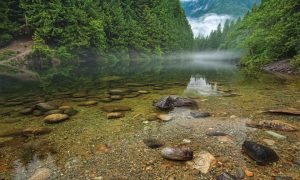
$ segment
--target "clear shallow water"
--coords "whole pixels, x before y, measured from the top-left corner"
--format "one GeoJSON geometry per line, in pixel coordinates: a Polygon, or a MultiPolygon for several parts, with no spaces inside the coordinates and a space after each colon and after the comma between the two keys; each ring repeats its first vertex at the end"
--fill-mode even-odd
{"type": "Polygon", "coordinates": [[[22,83],[7,84],[7,80],[1,78],[0,133],[14,130],[18,128],[39,127],[46,127],[52,129],[51,133],[41,136],[0,138],[0,179],[10,179],[14,177],[22,179],[29,177],[38,169],[42,167],[50,169],[52,179],[163,179],[174,177],[181,179],[213,179],[223,172],[235,173],[238,168],[246,168],[255,173],[253,179],[271,179],[275,176],[289,176],[299,180],[299,166],[293,163],[293,159],[299,159],[300,151],[300,132],[276,132],[288,137],[283,140],[279,140],[262,130],[245,127],[245,123],[251,121],[257,122],[261,120],[281,120],[300,128],[300,118],[295,116],[270,115],[262,112],[268,109],[285,108],[294,107],[300,109],[300,79],[295,78],[287,79],[282,79],[272,75],[264,74],[258,79],[248,78],[232,64],[216,61],[203,66],[203,62],[199,63],[168,64],[159,70],[113,74],[109,76],[96,76],[91,79],[87,78],[80,84],[71,88],[61,85],[48,91],[43,91],[35,84],[27,84],[26,90],[22,83]],[[182,145],[184,138],[192,141],[185,146],[191,147],[195,153],[206,151],[210,152],[218,161],[211,169],[209,173],[205,174],[191,168],[184,162],[174,162],[163,159],[160,154],[160,149],[150,149],[143,143],[143,139],[151,137],[157,138],[165,143],[165,147],[182,145]],[[159,111],[152,106],[154,100],[159,99],[167,95],[176,95],[191,98],[197,101],[200,111],[210,112],[213,116],[203,119],[195,119],[190,116],[190,109],[182,108],[176,108],[168,114],[174,118],[166,123],[152,117],[164,112],[159,111]],[[19,112],[25,107],[35,104],[41,101],[51,101],[60,106],[64,105],[71,106],[80,112],[65,122],[50,125],[43,122],[44,116],[20,115],[19,112]],[[264,139],[272,140],[276,143],[270,147],[276,151],[280,157],[280,161],[269,166],[258,166],[241,151],[241,145],[245,139],[255,141],[261,144],[265,144],[264,139]],[[100,101],[108,95],[108,89],[130,89],[131,95],[139,91],[147,91],[147,94],[141,94],[137,97],[125,98],[107,103],[100,101]],[[113,120],[106,118],[107,113],[100,108],[107,105],[125,105],[131,107],[132,111],[126,112],[124,118],[113,120]],[[93,100],[98,102],[96,106],[86,107],[78,106],[81,102],[75,101],[71,94],[82,91],[87,92],[87,96],[82,101],[93,100]],[[229,134],[230,138],[211,137],[205,136],[208,130],[218,130],[229,134]],[[7,102],[23,102],[19,105],[7,107],[7,102]]]}

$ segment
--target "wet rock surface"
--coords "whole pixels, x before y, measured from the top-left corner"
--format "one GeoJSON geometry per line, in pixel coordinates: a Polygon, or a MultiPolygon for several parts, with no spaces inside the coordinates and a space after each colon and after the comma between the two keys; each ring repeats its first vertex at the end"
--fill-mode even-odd
{"type": "Polygon", "coordinates": [[[69,116],[65,114],[51,114],[53,115],[49,115],[44,118],[44,122],[50,124],[59,123],[64,121],[70,118],[69,117],[69,116]]]}
{"type": "Polygon", "coordinates": [[[251,158],[257,162],[257,164],[262,165],[266,165],[275,162],[279,160],[279,156],[277,155],[275,151],[270,148],[263,145],[261,145],[251,141],[245,141],[242,146],[243,151],[251,158]]]}
{"type": "Polygon", "coordinates": [[[216,160],[214,156],[208,152],[204,151],[203,152],[195,153],[194,155],[194,159],[191,161],[187,163],[192,169],[194,169],[198,170],[202,173],[207,174],[209,171],[212,165],[214,165],[216,162],[216,160]]]}
{"type": "Polygon", "coordinates": [[[163,158],[170,160],[179,161],[188,161],[193,159],[193,152],[190,148],[186,147],[166,147],[161,150],[161,154],[163,158]]]}
{"type": "Polygon", "coordinates": [[[195,118],[203,118],[211,116],[211,114],[207,112],[193,111],[189,113],[191,114],[190,115],[195,118]]]}
{"type": "Polygon", "coordinates": [[[240,180],[240,178],[234,176],[228,173],[223,173],[217,177],[217,180],[240,180]]]}
{"type": "Polygon", "coordinates": [[[131,111],[132,109],[131,107],[123,105],[111,105],[107,106],[103,106],[101,109],[106,112],[116,112],[127,111],[131,111]]]}
{"type": "Polygon", "coordinates": [[[145,139],[143,140],[144,144],[150,148],[155,149],[155,148],[159,148],[165,145],[164,144],[164,143],[157,139],[151,138],[147,138],[149,139],[145,139]]]}
{"type": "Polygon", "coordinates": [[[154,103],[154,106],[159,109],[165,111],[171,110],[175,108],[173,107],[196,107],[197,105],[197,103],[193,100],[188,99],[179,97],[180,96],[167,96],[163,98],[154,103]]]}
{"type": "Polygon", "coordinates": [[[116,119],[125,117],[125,114],[122,112],[110,112],[112,113],[108,113],[107,116],[108,119],[116,119]]]}
{"type": "Polygon", "coordinates": [[[287,123],[282,122],[278,120],[269,121],[265,120],[266,121],[261,121],[258,123],[247,123],[247,126],[257,128],[266,129],[270,129],[280,131],[285,131],[290,132],[299,130],[297,128],[287,123]]]}

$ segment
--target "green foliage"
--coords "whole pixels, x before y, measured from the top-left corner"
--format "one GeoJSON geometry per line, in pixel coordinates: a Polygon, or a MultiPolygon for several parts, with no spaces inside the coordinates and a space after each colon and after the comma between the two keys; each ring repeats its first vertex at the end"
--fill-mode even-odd
{"type": "Polygon", "coordinates": [[[16,52],[12,50],[6,49],[8,50],[4,50],[1,54],[0,52],[0,61],[6,60],[14,56],[15,54],[16,56],[16,52]]]}
{"type": "Polygon", "coordinates": [[[299,6],[299,2],[292,0],[283,1],[277,0],[264,0],[260,7],[256,8],[250,13],[240,22],[236,26],[229,35],[226,41],[227,44],[234,44],[233,41],[237,42],[234,48],[241,48],[246,50],[246,58],[242,61],[247,65],[251,64],[252,68],[257,70],[266,64],[276,60],[292,58],[297,55],[300,49],[299,43],[300,41],[300,26],[299,21],[300,17],[299,6]]]}

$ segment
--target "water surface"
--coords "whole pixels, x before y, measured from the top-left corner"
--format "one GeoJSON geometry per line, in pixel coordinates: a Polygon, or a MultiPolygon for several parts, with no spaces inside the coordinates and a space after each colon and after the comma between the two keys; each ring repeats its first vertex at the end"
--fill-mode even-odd
{"type": "Polygon", "coordinates": [[[6,137],[0,138],[0,179],[25,179],[29,177],[38,169],[42,167],[50,169],[52,173],[51,179],[165,179],[173,177],[180,179],[213,179],[224,171],[235,175],[237,168],[246,168],[255,173],[253,179],[271,179],[275,176],[289,176],[299,180],[299,166],[292,162],[297,158],[299,161],[300,149],[299,132],[276,132],[287,137],[281,140],[269,135],[263,130],[246,127],[244,123],[252,121],[257,122],[261,120],[280,120],[300,128],[300,118],[295,116],[272,115],[262,112],[269,109],[284,108],[300,108],[300,79],[296,77],[284,79],[268,74],[263,74],[258,78],[249,78],[232,63],[218,60],[206,62],[200,61],[170,63],[160,64],[160,68],[154,68],[144,71],[136,67],[136,71],[113,73],[107,75],[83,77],[81,82],[69,87],[65,79],[55,79],[55,87],[47,86],[42,86],[37,83],[25,83],[13,81],[8,78],[1,77],[0,120],[0,133],[31,127],[45,127],[53,129],[51,133],[41,136],[19,137],[6,137]],[[191,141],[187,146],[191,147],[195,153],[208,150],[218,161],[206,175],[192,169],[185,162],[174,162],[163,159],[160,154],[160,149],[149,149],[142,140],[150,137],[159,139],[165,143],[165,147],[182,145],[185,138],[191,141]],[[168,113],[174,118],[170,121],[163,122],[155,118],[156,114],[165,113],[159,111],[152,105],[154,101],[168,95],[175,95],[194,99],[198,103],[200,111],[212,113],[211,117],[203,119],[196,119],[190,116],[191,109],[185,108],[176,108],[168,113]],[[20,115],[20,111],[37,103],[51,101],[60,106],[71,106],[80,112],[68,120],[57,124],[45,124],[43,120],[44,116],[20,115]],[[276,151],[280,157],[279,162],[266,166],[259,166],[252,160],[242,153],[241,146],[244,140],[251,140],[266,145],[265,139],[276,141],[274,145],[270,147],[276,151]],[[125,105],[131,107],[132,111],[126,112],[124,118],[113,120],[106,118],[107,113],[100,108],[107,105],[125,105]],[[110,102],[102,102],[103,98],[107,98],[110,89],[124,89],[129,90],[130,94],[138,94],[137,97],[124,98],[110,102]],[[79,100],[84,101],[93,100],[98,102],[96,106],[87,107],[77,106],[81,103],[71,95],[78,92],[87,92],[87,96],[79,100]],[[230,138],[211,137],[205,136],[208,130],[218,130],[229,134],[230,138]],[[7,102],[21,102],[21,104],[7,107],[7,102]]]}

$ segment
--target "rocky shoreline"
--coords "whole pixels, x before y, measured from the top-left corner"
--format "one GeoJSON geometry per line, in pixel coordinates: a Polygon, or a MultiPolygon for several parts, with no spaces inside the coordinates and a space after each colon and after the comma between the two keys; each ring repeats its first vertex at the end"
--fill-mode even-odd
{"type": "Polygon", "coordinates": [[[278,73],[292,75],[298,74],[298,73],[297,69],[292,67],[290,64],[290,60],[288,59],[286,60],[282,60],[272,63],[269,64],[263,67],[263,70],[267,72],[274,73],[278,73]]]}

